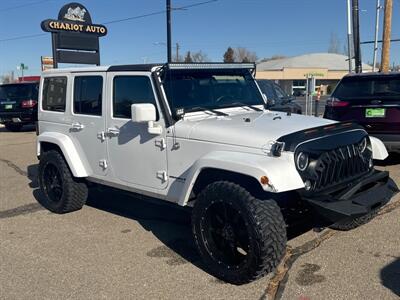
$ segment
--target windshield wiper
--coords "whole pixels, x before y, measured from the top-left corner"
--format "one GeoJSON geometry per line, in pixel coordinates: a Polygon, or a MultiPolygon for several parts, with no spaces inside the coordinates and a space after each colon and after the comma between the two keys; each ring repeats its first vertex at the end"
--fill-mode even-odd
{"type": "Polygon", "coordinates": [[[215,110],[210,108],[199,106],[195,106],[197,107],[193,107],[187,110],[185,110],[185,112],[189,112],[202,111],[209,111],[217,115],[224,116],[228,116],[228,114],[218,111],[215,110]]]}

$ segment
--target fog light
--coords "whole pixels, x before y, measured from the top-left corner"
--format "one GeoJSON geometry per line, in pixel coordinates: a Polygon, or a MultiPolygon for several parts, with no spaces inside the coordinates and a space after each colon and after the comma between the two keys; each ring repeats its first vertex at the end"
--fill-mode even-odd
{"type": "Polygon", "coordinates": [[[311,188],[311,182],[308,180],[304,182],[305,186],[305,188],[308,192],[311,188]]]}
{"type": "Polygon", "coordinates": [[[372,168],[373,166],[373,161],[372,157],[369,161],[369,168],[372,168]]]}

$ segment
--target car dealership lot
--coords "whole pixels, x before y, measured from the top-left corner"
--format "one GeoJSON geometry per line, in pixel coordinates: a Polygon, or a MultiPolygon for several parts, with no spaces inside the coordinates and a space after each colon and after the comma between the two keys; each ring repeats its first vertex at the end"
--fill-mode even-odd
{"type": "MultiPolygon", "coordinates": [[[[41,197],[36,180],[37,162],[35,155],[35,133],[31,131],[12,133],[0,127],[0,259],[2,267],[0,297],[6,299],[96,299],[100,298],[173,299],[202,299],[206,298],[225,299],[267,299],[276,292],[276,298],[289,299],[364,299],[368,298],[397,299],[400,294],[400,196],[396,196],[382,214],[370,223],[350,232],[340,232],[325,230],[320,233],[309,231],[289,241],[292,255],[288,260],[289,270],[277,289],[275,283],[280,283],[279,276],[269,276],[248,285],[236,286],[222,283],[205,272],[193,245],[189,225],[189,215],[187,211],[173,206],[131,198],[125,194],[107,189],[91,191],[88,204],[81,211],[64,215],[55,215],[43,209],[35,200],[41,197]]],[[[379,168],[390,170],[393,177],[400,186],[400,156],[393,156],[379,168]]]]}

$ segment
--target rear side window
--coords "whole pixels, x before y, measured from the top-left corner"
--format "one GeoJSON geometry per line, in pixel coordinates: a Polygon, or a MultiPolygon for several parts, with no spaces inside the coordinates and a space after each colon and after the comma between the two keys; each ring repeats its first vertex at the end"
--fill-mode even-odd
{"type": "Polygon", "coordinates": [[[0,99],[13,100],[37,100],[38,98],[38,84],[34,83],[30,84],[11,84],[1,85],[0,88],[0,99]]]}
{"type": "Polygon", "coordinates": [[[48,77],[44,79],[43,88],[43,95],[42,106],[43,110],[62,112],[65,112],[66,97],[67,81],[67,77],[48,77]]]}
{"type": "Polygon", "coordinates": [[[77,76],[74,80],[74,102],[73,109],[74,113],[79,114],[101,116],[102,112],[102,102],[103,80],[103,76],[77,76]]]}
{"type": "Polygon", "coordinates": [[[113,117],[122,118],[131,118],[131,104],[150,103],[156,105],[156,103],[151,83],[149,77],[145,76],[115,76],[114,79],[113,104],[113,117]]]}
{"type": "Polygon", "coordinates": [[[348,100],[355,99],[391,99],[395,100],[399,99],[400,93],[400,76],[375,76],[357,77],[351,77],[345,78],[341,81],[336,89],[333,94],[333,96],[339,99],[344,99],[348,100]]]}

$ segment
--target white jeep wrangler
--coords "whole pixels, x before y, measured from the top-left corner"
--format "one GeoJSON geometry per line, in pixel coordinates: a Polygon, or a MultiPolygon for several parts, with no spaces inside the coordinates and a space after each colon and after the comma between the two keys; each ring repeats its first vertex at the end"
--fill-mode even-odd
{"type": "Polygon", "coordinates": [[[79,210],[85,203],[88,194],[87,183],[92,182],[179,204],[192,206],[192,231],[199,253],[212,274],[228,282],[239,284],[249,282],[273,270],[284,256],[286,244],[286,227],[292,225],[297,211],[309,211],[316,223],[332,224],[339,229],[350,229],[369,220],[379,207],[388,202],[397,189],[387,172],[379,172],[373,168],[373,159],[384,160],[388,154],[381,141],[368,135],[362,127],[352,123],[338,123],[324,119],[268,110],[268,101],[260,91],[253,77],[255,66],[251,64],[166,64],[162,65],[135,65],[51,70],[43,73],[40,84],[37,149],[40,187],[44,195],[40,203],[54,213],[64,213],[79,210]]]}

